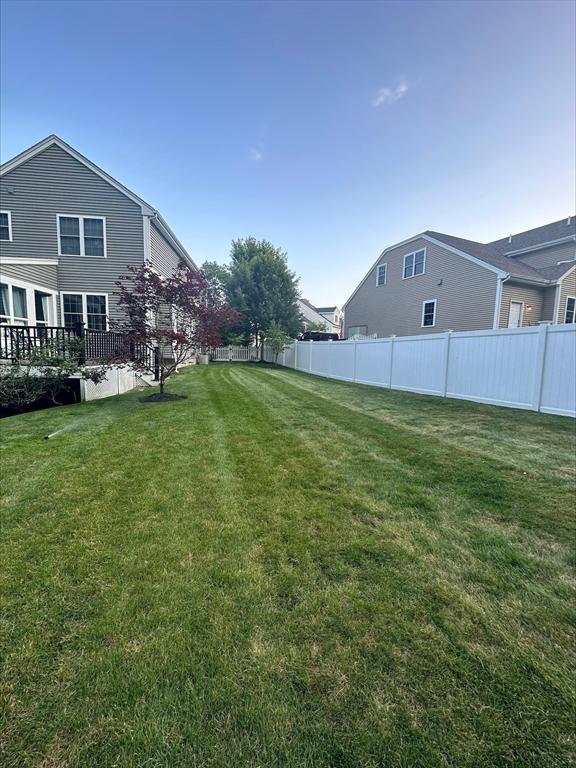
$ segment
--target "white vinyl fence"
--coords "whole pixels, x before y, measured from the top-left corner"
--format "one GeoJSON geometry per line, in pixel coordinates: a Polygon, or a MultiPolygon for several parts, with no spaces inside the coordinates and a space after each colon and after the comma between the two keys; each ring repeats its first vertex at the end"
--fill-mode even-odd
{"type": "MultiPolygon", "coordinates": [[[[570,416],[576,416],[576,325],[543,325],[524,328],[439,333],[429,335],[329,342],[295,342],[278,356],[278,364],[298,370],[340,380],[396,389],[570,416]]],[[[265,349],[265,361],[274,362],[274,353],[265,349]]]]}
{"type": "Polygon", "coordinates": [[[255,347],[229,346],[212,348],[210,352],[213,360],[218,361],[229,361],[227,362],[241,361],[245,362],[250,361],[255,362],[260,360],[260,350],[255,347]]]}

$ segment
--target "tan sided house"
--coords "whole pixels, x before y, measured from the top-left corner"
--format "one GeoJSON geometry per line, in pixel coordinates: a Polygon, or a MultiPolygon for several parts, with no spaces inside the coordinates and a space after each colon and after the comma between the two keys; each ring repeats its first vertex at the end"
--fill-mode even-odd
{"type": "Polygon", "coordinates": [[[576,249],[574,216],[485,244],[432,231],[428,231],[385,249],[344,306],[344,335],[411,335],[449,330],[459,331],[534,325],[541,322],[572,323],[576,321],[576,249]]]}

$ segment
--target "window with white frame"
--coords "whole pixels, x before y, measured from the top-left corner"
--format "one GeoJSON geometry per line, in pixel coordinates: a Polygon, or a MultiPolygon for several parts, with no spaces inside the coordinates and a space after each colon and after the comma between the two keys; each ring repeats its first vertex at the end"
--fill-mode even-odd
{"type": "Polygon", "coordinates": [[[348,337],[359,335],[367,336],[367,325],[358,325],[356,326],[350,326],[348,330],[348,337]]]}
{"type": "Polygon", "coordinates": [[[376,285],[381,286],[386,284],[387,270],[387,264],[379,264],[376,270],[376,285]]]}
{"type": "Polygon", "coordinates": [[[0,211],[0,241],[12,241],[12,232],[11,211],[0,211]]]}
{"type": "Polygon", "coordinates": [[[46,326],[50,325],[52,303],[53,299],[52,295],[42,291],[34,290],[35,317],[36,325],[39,326],[46,326]]]}
{"type": "Polygon", "coordinates": [[[7,280],[0,283],[0,323],[12,325],[49,325],[54,323],[55,313],[55,297],[54,293],[24,282],[7,280]]]}
{"type": "Polygon", "coordinates": [[[105,228],[105,219],[102,217],[74,216],[58,215],[57,219],[58,225],[59,255],[68,255],[106,257],[105,228]]]}
{"type": "Polygon", "coordinates": [[[422,307],[422,316],[421,327],[434,327],[436,323],[436,299],[432,300],[427,300],[423,302],[422,307]]]}
{"type": "Polygon", "coordinates": [[[5,324],[16,325],[28,325],[29,323],[27,292],[25,288],[7,283],[0,283],[0,322],[5,324]]]}
{"type": "Polygon", "coordinates": [[[426,249],[422,249],[406,255],[404,257],[403,278],[405,279],[424,274],[425,270],[426,253],[426,249]]]}
{"type": "Polygon", "coordinates": [[[78,323],[82,323],[90,330],[107,330],[107,296],[98,294],[62,293],[62,305],[64,326],[68,328],[74,328],[78,323]]]}
{"type": "Polygon", "coordinates": [[[565,314],[564,323],[576,323],[576,297],[572,296],[568,296],[566,302],[565,314]]]}

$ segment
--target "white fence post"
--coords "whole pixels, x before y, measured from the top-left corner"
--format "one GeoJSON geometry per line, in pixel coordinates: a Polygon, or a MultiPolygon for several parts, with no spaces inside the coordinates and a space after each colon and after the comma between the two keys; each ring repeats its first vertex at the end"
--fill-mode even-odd
{"type": "Polygon", "coordinates": [[[444,356],[444,370],[442,390],[442,396],[446,398],[447,392],[448,379],[449,369],[450,346],[452,330],[447,330],[445,338],[446,338],[444,356]]]}
{"type": "Polygon", "coordinates": [[[309,359],[309,370],[311,373],[312,369],[312,356],[313,342],[311,339],[309,342],[310,346],[309,359]]]}
{"type": "Polygon", "coordinates": [[[354,382],[356,382],[356,378],[357,356],[357,339],[354,339],[353,344],[354,344],[353,351],[353,376],[352,378],[354,382]]]}
{"type": "Polygon", "coordinates": [[[393,371],[393,364],[394,342],[396,336],[392,334],[390,344],[390,360],[389,375],[389,379],[388,388],[392,389],[393,371]]]}
{"type": "Polygon", "coordinates": [[[539,326],[538,343],[536,353],[532,407],[534,410],[539,411],[541,406],[542,392],[546,359],[546,353],[549,324],[542,324],[539,326]]]}
{"type": "Polygon", "coordinates": [[[298,341],[296,338],[294,341],[294,369],[297,370],[297,359],[298,345],[298,341]]]}

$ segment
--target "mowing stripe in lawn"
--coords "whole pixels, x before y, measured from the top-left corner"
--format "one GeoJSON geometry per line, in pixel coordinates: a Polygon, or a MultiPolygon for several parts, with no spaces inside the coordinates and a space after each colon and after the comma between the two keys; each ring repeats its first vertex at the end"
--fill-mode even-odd
{"type": "Polygon", "coordinates": [[[189,369],[171,380],[169,390],[188,395],[182,402],[140,403],[138,394],[14,417],[0,424],[4,446],[3,503],[0,537],[3,665],[1,759],[6,766],[213,766],[315,768],[397,766],[562,766],[572,760],[574,696],[570,672],[575,662],[573,550],[573,434],[565,419],[334,382],[270,366],[221,364],[189,369]],[[72,421],[80,427],[46,441],[43,436],[72,421]]]}

